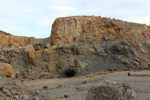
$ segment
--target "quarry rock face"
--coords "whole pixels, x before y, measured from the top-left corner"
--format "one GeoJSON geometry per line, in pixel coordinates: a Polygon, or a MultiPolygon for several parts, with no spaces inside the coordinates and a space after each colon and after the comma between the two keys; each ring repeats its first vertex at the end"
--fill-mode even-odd
{"type": "Polygon", "coordinates": [[[1,45],[0,52],[0,61],[9,63],[15,70],[15,75],[21,78],[32,78],[30,79],[39,78],[66,77],[66,73],[69,73],[68,70],[72,70],[76,75],[83,75],[103,71],[107,69],[119,69],[142,68],[148,68],[150,65],[150,60],[149,62],[150,56],[150,27],[145,25],[141,24],[132,23],[114,19],[90,16],[77,16],[73,17],[59,18],[54,21],[52,26],[52,30],[50,38],[42,39],[25,38],[19,37],[15,38],[14,36],[9,36],[9,38],[5,38],[8,36],[0,36],[0,42],[2,44],[7,44],[9,45],[1,45]],[[23,46],[15,45],[19,43],[23,46]],[[12,44],[11,47],[9,44],[12,44]],[[1,41],[3,39],[5,40],[1,41]]]}
{"type": "Polygon", "coordinates": [[[54,23],[53,23],[51,35],[50,39],[50,43],[54,51],[53,60],[55,68],[57,68],[59,72],[64,72],[65,69],[70,68],[74,69],[77,73],[78,74],[82,75],[83,74],[87,74],[107,69],[116,69],[135,68],[148,67],[150,63],[149,60],[150,57],[149,52],[150,40],[149,42],[150,34],[150,27],[145,25],[127,22],[126,22],[119,20],[99,17],[87,16],[77,16],[79,17],[74,17],[60,18],[56,19],[54,23]]]}
{"type": "Polygon", "coordinates": [[[144,42],[144,39],[149,38],[148,36],[150,33],[149,27],[145,25],[137,24],[114,19],[107,18],[103,18],[99,16],[98,17],[88,16],[79,16],[75,17],[71,17],[61,18],[57,18],[54,22],[52,26],[52,30],[51,35],[50,42],[52,46],[54,45],[58,45],[63,44],[61,45],[68,44],[74,42],[77,38],[82,37],[89,38],[93,38],[98,41],[103,41],[98,39],[104,38],[103,39],[106,41],[114,41],[118,40],[119,41],[123,41],[128,40],[136,45],[138,40],[138,42],[144,42]]]}
{"type": "Polygon", "coordinates": [[[11,34],[1,31],[0,32],[0,45],[9,45],[7,44],[12,45],[18,44],[27,45],[28,44],[35,39],[34,37],[30,37],[16,36],[12,36],[11,34]]]}
{"type": "Polygon", "coordinates": [[[137,94],[136,88],[129,85],[130,84],[124,83],[120,83],[112,82],[108,82],[110,83],[101,84],[97,86],[94,86],[90,88],[87,94],[86,100],[139,100],[139,98],[137,94]]]}

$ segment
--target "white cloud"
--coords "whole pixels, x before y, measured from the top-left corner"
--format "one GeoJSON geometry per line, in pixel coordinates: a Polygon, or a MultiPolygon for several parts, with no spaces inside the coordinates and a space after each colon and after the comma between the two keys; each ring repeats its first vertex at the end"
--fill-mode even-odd
{"type": "Polygon", "coordinates": [[[129,20],[129,21],[138,23],[150,25],[150,16],[141,16],[137,17],[133,17],[127,20],[129,20]]]}
{"type": "Polygon", "coordinates": [[[58,11],[75,11],[76,9],[72,7],[66,6],[50,6],[50,8],[51,8],[58,11]]]}
{"type": "Polygon", "coordinates": [[[93,14],[97,16],[109,17],[114,18],[121,19],[127,21],[139,23],[145,23],[150,26],[150,11],[149,13],[150,5],[150,0],[99,0],[94,0],[96,1],[92,2],[89,0],[43,0],[0,0],[1,4],[0,9],[0,29],[14,34],[15,35],[23,35],[19,33],[23,33],[28,36],[34,35],[36,37],[43,37],[47,35],[43,34],[47,34],[48,37],[49,36],[51,25],[52,25],[54,20],[59,17],[71,16],[82,15],[91,15],[93,14]]]}

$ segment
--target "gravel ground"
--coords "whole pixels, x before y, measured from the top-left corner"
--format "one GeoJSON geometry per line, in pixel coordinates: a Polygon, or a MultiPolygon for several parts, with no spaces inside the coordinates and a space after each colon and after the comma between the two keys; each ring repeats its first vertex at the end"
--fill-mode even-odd
{"type": "Polygon", "coordinates": [[[131,76],[129,77],[127,76],[127,72],[125,71],[121,72],[117,72],[106,75],[91,75],[79,77],[67,78],[52,79],[42,80],[26,81],[24,82],[27,86],[35,88],[40,90],[40,94],[45,96],[43,97],[48,100],[58,100],[55,98],[58,98],[60,100],[85,100],[87,93],[88,89],[92,86],[94,86],[104,82],[106,80],[117,82],[123,82],[128,83],[137,88],[138,94],[140,98],[139,100],[149,100],[150,98],[150,71],[149,71],[131,72],[131,76]]]}

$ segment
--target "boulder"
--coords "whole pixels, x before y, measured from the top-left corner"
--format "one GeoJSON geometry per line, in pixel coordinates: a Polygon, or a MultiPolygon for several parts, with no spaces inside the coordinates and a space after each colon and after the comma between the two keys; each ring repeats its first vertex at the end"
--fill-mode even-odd
{"type": "MultiPolygon", "coordinates": [[[[4,75],[7,77],[14,78],[15,76],[14,72],[11,65],[6,63],[2,64],[4,65],[4,75]]],[[[2,67],[2,66],[1,65],[1,67],[2,67]]]]}
{"type": "Polygon", "coordinates": [[[107,83],[98,85],[99,86],[92,86],[89,90],[87,94],[86,100],[140,100],[137,98],[139,98],[137,94],[136,88],[126,83],[109,82],[108,82],[107,83]]]}

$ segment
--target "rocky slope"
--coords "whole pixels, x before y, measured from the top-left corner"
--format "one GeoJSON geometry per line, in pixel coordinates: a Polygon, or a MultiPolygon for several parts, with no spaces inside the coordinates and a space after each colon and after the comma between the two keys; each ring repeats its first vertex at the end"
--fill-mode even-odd
{"type": "Polygon", "coordinates": [[[6,33],[6,32],[0,30],[0,35],[7,35],[12,36],[10,33],[6,33]]]}
{"type": "Polygon", "coordinates": [[[11,34],[1,31],[0,32],[0,45],[11,45],[9,44],[14,45],[20,44],[23,45],[27,45],[28,44],[35,39],[34,37],[30,37],[16,36],[12,36],[11,34]]]}
{"type": "Polygon", "coordinates": [[[149,62],[150,56],[150,27],[145,25],[127,22],[122,21],[114,19],[90,16],[77,16],[73,17],[60,18],[56,19],[52,26],[52,30],[50,40],[48,44],[51,46],[45,47],[49,38],[31,41],[35,38],[24,38],[20,37],[16,38],[12,35],[11,38],[5,38],[3,37],[5,41],[1,41],[0,38],[0,43],[5,44],[13,44],[12,46],[8,47],[1,46],[0,57],[0,61],[3,63],[9,63],[14,70],[15,74],[17,78],[31,78],[29,79],[43,78],[62,77],[78,75],[83,75],[103,71],[107,69],[113,69],[118,70],[118,69],[141,68],[148,68],[150,65],[150,60],[149,62]],[[14,46],[15,43],[23,44],[23,46],[14,46]],[[10,42],[11,39],[13,40],[10,42]]]}
{"type": "Polygon", "coordinates": [[[17,80],[7,79],[9,78],[5,79],[7,78],[4,78],[0,79],[0,100],[41,100],[45,99],[41,97],[43,96],[39,96],[39,93],[41,93],[37,90],[35,90],[32,88],[31,87],[29,88],[26,86],[21,82],[17,80]]]}
{"type": "Polygon", "coordinates": [[[11,36],[3,35],[1,36],[0,34],[0,44],[3,45],[7,45],[11,44],[15,45],[19,44],[26,45],[28,44],[36,38],[30,37],[25,37],[15,36],[11,36]]]}
{"type": "Polygon", "coordinates": [[[124,96],[125,97],[124,99],[114,99],[117,100],[134,100],[133,98],[137,97],[138,94],[139,99],[134,99],[137,100],[149,100],[150,98],[150,89],[149,84],[150,78],[146,76],[142,76],[145,74],[150,75],[150,72],[148,71],[131,71],[131,77],[128,77],[127,75],[127,71],[120,71],[122,72],[109,73],[111,74],[103,75],[94,75],[92,74],[84,76],[69,78],[63,78],[35,80],[31,81],[26,81],[25,84],[29,87],[33,87],[37,89],[41,92],[40,95],[44,94],[44,98],[45,97],[49,98],[43,100],[48,100],[51,98],[58,98],[58,100],[86,100],[86,97],[90,99],[95,98],[94,100],[96,100],[96,98],[99,100],[113,100],[111,99],[105,99],[108,97],[113,97],[117,96],[117,98],[124,96]],[[132,74],[135,74],[139,76],[132,76],[132,74]],[[112,85],[110,84],[109,86],[108,82],[110,83],[114,83],[112,85]],[[47,88],[46,89],[42,88],[44,87],[47,86],[47,88]],[[116,92],[110,92],[111,90],[116,92]],[[102,97],[104,98],[100,99],[98,99],[102,97]],[[99,89],[103,89],[103,91],[101,90],[99,89]],[[98,96],[102,95],[101,96],[101,97],[98,96]],[[125,96],[127,96],[127,98],[126,98],[125,96]]]}

